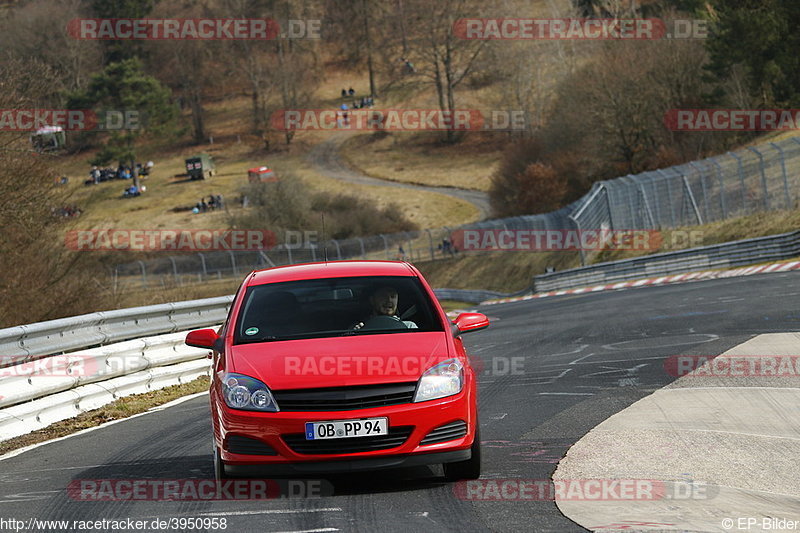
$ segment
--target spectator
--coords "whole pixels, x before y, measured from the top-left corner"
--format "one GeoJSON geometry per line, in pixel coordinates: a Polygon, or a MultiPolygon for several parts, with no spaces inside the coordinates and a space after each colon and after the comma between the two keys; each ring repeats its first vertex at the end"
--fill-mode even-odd
{"type": "Polygon", "coordinates": [[[215,196],[216,201],[216,205],[218,209],[222,209],[224,207],[222,195],[219,194],[215,196]]]}
{"type": "Polygon", "coordinates": [[[443,239],[441,247],[443,255],[448,254],[452,255],[454,254],[451,241],[448,241],[450,240],[446,238],[444,239],[443,239]]]}
{"type": "Polygon", "coordinates": [[[342,87],[341,93],[341,97],[343,98],[347,98],[348,94],[347,90],[343,88],[342,87]]]}
{"type": "Polygon", "coordinates": [[[351,86],[348,90],[348,93],[350,97],[351,97],[355,96],[356,92],[351,86]]]}
{"type": "Polygon", "coordinates": [[[214,196],[210,194],[208,204],[210,210],[213,210],[217,208],[217,207],[214,196]]]}

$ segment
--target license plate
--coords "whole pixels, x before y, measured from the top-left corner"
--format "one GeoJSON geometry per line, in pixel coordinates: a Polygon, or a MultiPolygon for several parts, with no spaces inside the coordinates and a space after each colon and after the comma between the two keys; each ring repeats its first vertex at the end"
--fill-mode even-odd
{"type": "Polygon", "coordinates": [[[305,435],[307,440],[327,439],[357,437],[364,437],[388,434],[388,418],[378,418],[316,422],[306,422],[305,427],[305,435]]]}

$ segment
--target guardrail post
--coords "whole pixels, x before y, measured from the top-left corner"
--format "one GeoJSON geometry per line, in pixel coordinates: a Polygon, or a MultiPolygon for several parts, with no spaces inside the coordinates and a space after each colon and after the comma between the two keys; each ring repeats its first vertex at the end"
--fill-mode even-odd
{"type": "Polygon", "coordinates": [[[783,149],[777,144],[771,141],[770,145],[779,152],[783,180],[786,209],[791,209],[792,207],[785,161],[785,155],[783,149]]]}
{"type": "Polygon", "coordinates": [[[236,264],[235,257],[232,250],[228,250],[228,253],[230,257],[231,261],[232,268],[233,274],[234,276],[238,276],[238,270],[236,264]]]}
{"type": "Polygon", "coordinates": [[[173,273],[174,278],[178,286],[182,285],[178,276],[177,268],[175,258],[171,256],[170,255],[169,259],[172,265],[173,273]]]}
{"type": "Polygon", "coordinates": [[[646,192],[642,183],[639,183],[639,188],[646,211],[647,215],[650,220],[650,228],[655,230],[655,224],[652,212],[650,208],[649,203],[646,196],[646,192]]]}
{"type": "Polygon", "coordinates": [[[268,263],[270,267],[274,267],[276,266],[272,260],[262,251],[264,250],[260,250],[259,253],[260,255],[264,260],[267,265],[268,263]]]}
{"type": "Polygon", "coordinates": [[[365,245],[364,244],[363,238],[358,237],[357,239],[358,239],[360,243],[362,259],[366,259],[365,245]]]}
{"type": "Polygon", "coordinates": [[[710,221],[709,213],[709,209],[708,196],[707,189],[705,181],[705,176],[702,169],[694,162],[690,162],[689,165],[697,171],[698,171],[700,175],[701,187],[703,193],[704,215],[706,222],[710,221]]]}
{"type": "Polygon", "coordinates": [[[753,147],[746,148],[757,155],[759,159],[759,163],[760,171],[762,179],[762,185],[764,197],[764,202],[765,210],[769,211],[770,209],[769,197],[765,167],[764,159],[763,155],[757,149],[753,147]]]}
{"type": "Polygon", "coordinates": [[[748,211],[747,207],[746,194],[745,177],[743,165],[741,157],[739,155],[729,151],[727,155],[733,157],[737,161],[738,167],[738,173],[740,182],[741,192],[742,207],[746,212],[748,211]]]}
{"type": "Polygon", "coordinates": [[[727,211],[727,204],[725,187],[722,168],[721,166],[715,158],[709,158],[710,161],[716,166],[717,172],[720,188],[720,200],[723,217],[723,219],[727,219],[728,216],[727,211]]]}
{"type": "Polygon", "coordinates": [[[146,270],[145,265],[143,261],[140,260],[136,262],[140,265],[142,278],[142,287],[145,288],[148,286],[147,279],[146,270]]]}
{"type": "Polygon", "coordinates": [[[203,254],[202,253],[198,253],[199,258],[200,257],[202,268],[202,279],[207,276],[208,272],[207,271],[207,267],[205,259],[203,254]]]}
{"type": "Polygon", "coordinates": [[[429,239],[430,250],[431,258],[432,261],[435,260],[435,255],[433,241],[433,240],[430,228],[425,230],[427,232],[429,239]]]}
{"type": "MultiPolygon", "coordinates": [[[[581,230],[580,224],[577,219],[572,216],[573,215],[568,215],[568,219],[572,221],[575,225],[578,236],[581,242],[580,236],[581,230]]],[[[586,266],[585,249],[584,251],[583,246],[579,246],[579,250],[581,263],[581,266],[586,266]]]]}
{"type": "Polygon", "coordinates": [[[703,220],[701,216],[693,194],[687,178],[684,174],[682,177],[684,185],[688,194],[699,225],[703,225],[703,220]]]}
{"type": "Polygon", "coordinates": [[[332,241],[336,247],[338,260],[342,260],[341,250],[337,240],[332,240],[332,241]]]}
{"type": "Polygon", "coordinates": [[[667,189],[667,193],[669,205],[669,210],[671,227],[675,228],[676,226],[673,197],[672,194],[671,179],[663,169],[655,170],[662,178],[666,184],[667,189]]]}
{"type": "Polygon", "coordinates": [[[382,238],[384,245],[386,258],[387,260],[391,259],[390,256],[389,248],[388,244],[388,240],[385,235],[382,234],[378,235],[382,238]]]}

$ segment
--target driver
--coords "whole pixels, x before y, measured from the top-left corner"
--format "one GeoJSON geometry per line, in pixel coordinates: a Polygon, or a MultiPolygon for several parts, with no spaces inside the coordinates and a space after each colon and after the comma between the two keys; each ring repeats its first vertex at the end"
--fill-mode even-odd
{"type": "Polygon", "coordinates": [[[378,324],[385,319],[378,318],[383,317],[396,321],[395,327],[399,329],[414,329],[418,328],[417,324],[412,321],[405,321],[396,315],[399,297],[396,289],[390,286],[381,286],[372,293],[369,299],[372,308],[372,312],[371,316],[355,325],[352,329],[357,330],[365,327],[379,329],[386,329],[378,324]]]}

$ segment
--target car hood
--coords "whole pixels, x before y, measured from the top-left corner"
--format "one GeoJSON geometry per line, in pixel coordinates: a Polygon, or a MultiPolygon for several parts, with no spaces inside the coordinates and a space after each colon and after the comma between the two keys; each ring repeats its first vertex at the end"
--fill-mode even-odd
{"type": "Polygon", "coordinates": [[[435,364],[451,357],[445,332],[415,332],[409,333],[379,334],[329,338],[305,339],[234,345],[231,349],[229,370],[259,379],[273,390],[282,390],[408,382],[418,380],[423,372],[435,364]]]}

